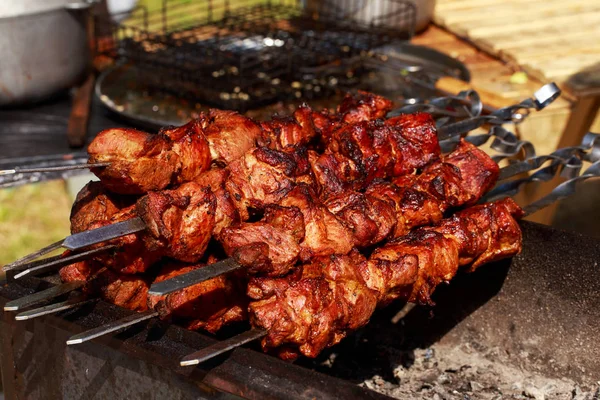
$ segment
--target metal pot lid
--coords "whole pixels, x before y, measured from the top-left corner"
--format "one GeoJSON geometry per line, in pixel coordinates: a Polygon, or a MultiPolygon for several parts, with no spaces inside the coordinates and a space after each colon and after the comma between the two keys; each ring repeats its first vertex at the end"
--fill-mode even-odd
{"type": "Polygon", "coordinates": [[[94,0],[20,0],[16,1],[0,1],[0,19],[18,17],[43,13],[59,9],[81,9],[89,7],[97,1],[94,0]]]}

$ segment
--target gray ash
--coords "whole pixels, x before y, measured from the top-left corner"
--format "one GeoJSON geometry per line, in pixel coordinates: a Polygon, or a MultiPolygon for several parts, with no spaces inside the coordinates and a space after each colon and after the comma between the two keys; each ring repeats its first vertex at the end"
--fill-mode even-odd
{"type": "Polygon", "coordinates": [[[484,400],[501,399],[552,399],[595,400],[600,399],[600,381],[590,385],[580,385],[569,378],[552,378],[527,370],[524,364],[516,365],[502,349],[494,348],[481,352],[471,344],[451,346],[437,344],[425,349],[417,349],[410,352],[415,361],[407,367],[403,361],[408,357],[402,352],[388,349],[388,360],[398,359],[398,363],[392,370],[393,378],[384,378],[378,374],[364,381],[360,385],[392,397],[404,399],[480,399],[484,400]]]}

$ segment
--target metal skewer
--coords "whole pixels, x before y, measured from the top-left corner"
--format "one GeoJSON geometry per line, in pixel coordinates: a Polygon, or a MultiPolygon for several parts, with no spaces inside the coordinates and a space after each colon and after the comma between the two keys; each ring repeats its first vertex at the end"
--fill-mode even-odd
{"type": "Polygon", "coordinates": [[[77,164],[61,166],[48,167],[28,168],[16,168],[12,169],[0,170],[0,176],[24,173],[36,173],[53,172],[75,170],[80,169],[84,169],[106,167],[111,165],[111,163],[106,162],[104,163],[89,163],[77,164]]]}
{"type": "Polygon", "coordinates": [[[77,253],[64,257],[61,255],[56,256],[26,264],[19,266],[24,269],[14,276],[14,279],[18,279],[28,275],[36,275],[68,265],[87,259],[96,254],[111,250],[117,247],[116,245],[109,245],[86,251],[81,253],[77,253]]]}
{"type": "Polygon", "coordinates": [[[64,239],[46,247],[36,252],[26,256],[2,268],[5,272],[13,269],[22,269],[25,263],[43,256],[62,247],[68,250],[78,250],[106,241],[119,237],[144,230],[147,227],[141,218],[134,218],[129,220],[71,235],[64,239]]]}
{"type": "Polygon", "coordinates": [[[69,299],[65,301],[49,305],[20,313],[15,316],[15,320],[27,320],[42,316],[56,313],[70,309],[76,308],[81,306],[92,302],[97,301],[97,299],[91,298],[87,298],[82,295],[69,299]]]}
{"type": "Polygon", "coordinates": [[[86,331],[80,334],[72,336],[66,341],[67,345],[73,345],[82,343],[90,340],[134,325],[144,321],[155,317],[159,315],[158,311],[149,310],[141,313],[134,314],[108,324],[106,324],[94,329],[86,331]]]}
{"type": "Polygon", "coordinates": [[[584,172],[582,175],[573,178],[562,183],[556,187],[547,195],[523,208],[526,216],[534,213],[557,201],[565,198],[575,193],[576,191],[577,184],[588,179],[600,177],[600,160],[594,163],[588,168],[584,172]]]}
{"type": "Polygon", "coordinates": [[[148,292],[151,295],[155,295],[159,296],[174,292],[193,285],[216,277],[238,269],[243,268],[240,264],[232,258],[229,258],[191,271],[157,283],[152,285],[151,286],[148,292]]]}
{"type": "Polygon", "coordinates": [[[6,303],[4,307],[4,311],[17,311],[31,306],[36,305],[60,296],[82,287],[86,283],[83,281],[75,281],[54,286],[50,288],[6,303]]]}
{"type": "Polygon", "coordinates": [[[180,366],[190,366],[195,365],[213,358],[219,355],[234,349],[250,342],[266,336],[268,332],[266,330],[258,328],[253,328],[249,330],[233,337],[216,343],[184,357],[180,362],[180,366]]]}

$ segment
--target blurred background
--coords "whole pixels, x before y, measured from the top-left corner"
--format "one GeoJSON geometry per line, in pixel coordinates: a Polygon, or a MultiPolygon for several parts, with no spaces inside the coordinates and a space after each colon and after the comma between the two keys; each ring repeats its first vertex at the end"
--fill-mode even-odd
{"type": "MultiPolygon", "coordinates": [[[[600,7],[594,0],[571,2],[550,1],[396,0],[170,0],[42,1],[28,0],[20,2],[4,2],[0,6],[0,29],[4,29],[3,65],[0,74],[0,168],[36,165],[61,165],[85,160],[85,145],[102,129],[115,126],[132,126],[154,132],[162,125],[181,124],[209,107],[234,109],[258,118],[287,113],[304,100],[316,107],[332,107],[346,90],[366,89],[388,96],[400,107],[472,88],[481,94],[488,111],[516,103],[531,96],[543,84],[556,80],[564,94],[547,109],[529,116],[523,123],[509,127],[520,139],[532,142],[538,154],[546,154],[560,147],[578,144],[587,130],[600,131],[597,119],[600,49],[597,43],[600,7]]],[[[69,210],[77,190],[94,176],[79,171],[65,174],[18,176],[0,182],[0,266],[69,234],[69,210]]],[[[596,225],[598,186],[592,182],[584,185],[579,195],[532,218],[537,221],[600,236],[596,225]]],[[[547,183],[533,183],[522,188],[520,202],[527,203],[555,187],[560,178],[547,183]]]]}

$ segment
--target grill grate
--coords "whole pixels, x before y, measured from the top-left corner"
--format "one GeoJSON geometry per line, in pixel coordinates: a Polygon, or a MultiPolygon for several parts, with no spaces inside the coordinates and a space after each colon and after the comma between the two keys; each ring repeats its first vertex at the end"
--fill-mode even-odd
{"type": "Polygon", "coordinates": [[[104,35],[99,38],[97,48],[100,53],[135,65],[149,87],[192,100],[243,111],[280,100],[303,97],[312,98],[326,94],[337,87],[352,85],[364,70],[362,60],[370,55],[373,49],[397,39],[408,39],[413,35],[415,19],[415,4],[405,0],[328,0],[303,7],[300,0],[272,0],[258,3],[254,0],[231,1],[227,0],[164,0],[159,10],[138,9],[124,23],[109,22],[109,18],[98,16],[99,32],[110,32],[110,40],[104,35]]]}

